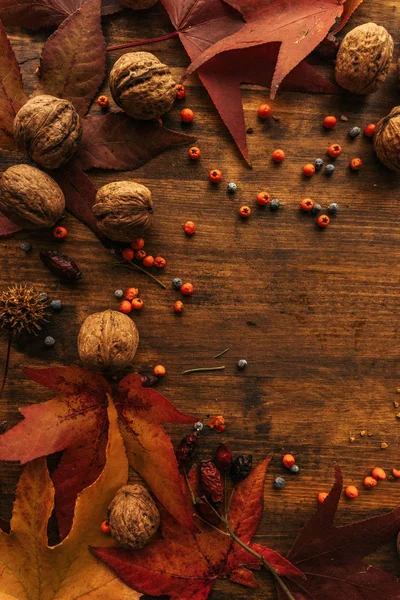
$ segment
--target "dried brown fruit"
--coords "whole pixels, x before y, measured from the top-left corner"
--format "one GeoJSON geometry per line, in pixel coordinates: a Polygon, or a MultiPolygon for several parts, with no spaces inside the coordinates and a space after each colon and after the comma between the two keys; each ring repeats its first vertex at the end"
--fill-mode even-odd
{"type": "Polygon", "coordinates": [[[153,538],[159,527],[160,523],[160,515],[157,507],[152,497],[146,488],[138,484],[121,487],[109,505],[108,514],[108,519],[112,535],[115,540],[124,547],[129,548],[142,548],[153,538]]]}
{"type": "Polygon", "coordinates": [[[62,190],[50,176],[36,168],[25,164],[20,164],[8,168],[2,175],[0,181],[0,212],[14,223],[25,229],[39,229],[53,226],[62,215],[65,207],[65,199],[62,190]]]}
{"type": "Polygon", "coordinates": [[[368,94],[377,90],[385,80],[388,73],[393,55],[394,41],[385,28],[374,23],[366,23],[351,30],[345,37],[342,42],[337,55],[335,74],[336,80],[339,85],[349,91],[356,94],[368,94]]]}
{"type": "Polygon", "coordinates": [[[86,318],[81,327],[78,337],[78,350],[80,358],[86,368],[96,371],[107,371],[111,373],[121,371],[132,364],[139,342],[139,334],[135,324],[130,318],[119,312],[110,309],[103,312],[93,313],[86,318]]]}
{"type": "Polygon", "coordinates": [[[79,144],[82,134],[82,125],[81,120],[73,105],[66,100],[47,95],[40,95],[30,99],[18,112],[14,121],[14,137],[19,148],[27,154],[29,158],[44,168],[55,169],[66,163],[74,154],[79,144]]]}
{"type": "Polygon", "coordinates": [[[375,151],[380,161],[388,168],[396,171],[400,171],[400,106],[396,106],[392,110],[389,115],[380,120],[377,124],[374,137],[374,145],[375,151]]]}
{"type": "Polygon", "coordinates": [[[140,120],[147,120],[159,117],[169,111],[175,99],[175,83],[171,75],[169,67],[158,60],[153,54],[146,52],[133,52],[122,55],[116,62],[111,70],[109,83],[112,95],[116,103],[129,115],[140,120]]]}
{"type": "Polygon", "coordinates": [[[82,278],[82,273],[73,259],[66,255],[52,250],[47,251],[41,251],[39,254],[41,260],[46,267],[54,274],[65,281],[70,282],[74,282],[82,278]]]}
{"type": "Polygon", "coordinates": [[[133,181],[120,181],[104,185],[98,190],[95,203],[92,208],[96,221],[97,226],[101,233],[112,240],[129,242],[141,236],[151,226],[153,218],[153,204],[150,190],[146,187],[133,181]]]}
{"type": "Polygon", "coordinates": [[[134,10],[141,10],[150,8],[155,5],[158,1],[159,0],[121,0],[121,4],[134,10]]]}

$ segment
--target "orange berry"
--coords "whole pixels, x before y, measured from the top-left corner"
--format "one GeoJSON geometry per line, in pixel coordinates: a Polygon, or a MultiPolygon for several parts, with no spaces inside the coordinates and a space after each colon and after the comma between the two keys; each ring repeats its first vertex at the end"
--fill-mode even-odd
{"type": "Polygon", "coordinates": [[[372,477],[376,479],[377,480],[385,480],[387,477],[386,473],[383,469],[379,467],[375,467],[372,471],[372,477]]]}
{"type": "Polygon", "coordinates": [[[258,205],[263,206],[270,204],[271,198],[270,194],[266,191],[262,191],[257,194],[257,196],[256,200],[258,205]]]}
{"type": "Polygon", "coordinates": [[[184,308],[184,303],[178,300],[174,304],[174,311],[177,313],[182,313],[184,308]]]}
{"type": "Polygon", "coordinates": [[[330,218],[326,215],[320,215],[317,220],[317,225],[321,228],[326,228],[330,223],[330,218]]]}
{"type": "Polygon", "coordinates": [[[272,111],[271,107],[267,104],[264,104],[260,105],[257,111],[257,114],[260,119],[266,119],[271,116],[272,111]]]}
{"type": "Polygon", "coordinates": [[[281,149],[277,149],[273,151],[272,156],[272,160],[277,163],[281,163],[285,158],[285,154],[283,150],[281,149]]]}
{"type": "Polygon", "coordinates": [[[153,263],[155,267],[161,269],[165,267],[166,265],[166,260],[162,257],[158,256],[154,259],[154,263],[153,263]]]}
{"type": "Polygon", "coordinates": [[[134,298],[131,305],[134,310],[142,310],[144,306],[144,303],[142,299],[138,298],[134,298]]]}
{"type": "Polygon", "coordinates": [[[102,95],[97,98],[97,103],[100,108],[105,109],[109,107],[109,99],[107,96],[103,95],[102,95]]]}
{"type": "Polygon", "coordinates": [[[365,136],[369,137],[373,137],[374,134],[376,129],[376,125],[374,124],[369,124],[365,127],[364,132],[365,136]]]}
{"type": "Polygon", "coordinates": [[[138,260],[142,260],[146,257],[146,253],[145,250],[141,249],[142,250],[137,250],[135,253],[135,259],[138,260]]]}
{"type": "Polygon", "coordinates": [[[132,288],[127,288],[124,295],[127,300],[131,302],[133,299],[139,296],[139,290],[138,288],[130,287],[132,288]]]}
{"type": "Polygon", "coordinates": [[[314,173],[315,175],[315,167],[313,164],[309,163],[309,164],[304,165],[303,170],[303,174],[308,177],[311,177],[314,173]]]}
{"type": "Polygon", "coordinates": [[[132,304],[128,300],[124,300],[120,305],[120,311],[125,314],[129,314],[132,310],[132,304]]]}
{"type": "Polygon", "coordinates": [[[175,90],[176,88],[176,98],[180,100],[181,99],[183,99],[186,95],[186,90],[183,84],[177,84],[175,90]]]}
{"type": "Polygon", "coordinates": [[[152,267],[154,263],[154,257],[150,255],[147,255],[143,260],[143,265],[146,267],[152,267]]]}
{"type": "Polygon", "coordinates": [[[164,366],[162,365],[156,365],[153,370],[153,374],[158,377],[161,377],[165,375],[166,374],[166,370],[164,366]]]}
{"type": "Polygon", "coordinates": [[[287,468],[288,468],[292,467],[295,463],[295,459],[293,455],[289,454],[285,454],[282,459],[282,464],[287,468]]]}
{"type": "Polygon", "coordinates": [[[133,250],[129,248],[125,248],[122,252],[122,256],[125,260],[129,261],[133,260],[134,256],[134,252],[133,250]]]}
{"type": "Polygon", "coordinates": [[[66,228],[61,226],[58,226],[54,228],[53,232],[53,236],[57,239],[63,239],[68,236],[68,232],[66,228]]]}
{"type": "Polygon", "coordinates": [[[350,499],[354,499],[358,497],[359,493],[359,492],[356,486],[351,485],[346,487],[345,492],[346,496],[350,499]]]}
{"type": "Polygon", "coordinates": [[[301,200],[300,207],[302,211],[308,212],[312,210],[314,205],[314,203],[312,199],[308,198],[301,200]]]}
{"type": "Polygon", "coordinates": [[[362,166],[362,160],[359,158],[354,158],[350,161],[349,165],[351,169],[355,171],[359,170],[362,166]]]}
{"type": "Polygon", "coordinates": [[[216,183],[220,182],[222,179],[222,173],[221,171],[217,169],[214,169],[209,172],[209,178],[211,182],[216,183]]]}
{"type": "Polygon", "coordinates": [[[335,143],[335,144],[330,145],[327,151],[328,155],[333,158],[335,158],[339,156],[342,152],[342,147],[338,144],[335,143]]]}
{"type": "Polygon", "coordinates": [[[194,117],[194,112],[189,108],[184,108],[181,112],[181,120],[185,123],[189,123],[193,121],[194,117]]]}
{"type": "Polygon", "coordinates": [[[156,120],[161,127],[163,125],[163,121],[161,117],[157,118],[156,120]]]}
{"type": "Polygon", "coordinates": [[[191,147],[188,152],[189,158],[192,160],[197,160],[200,158],[201,154],[201,152],[199,148],[197,147],[191,147]]]}
{"type": "Polygon", "coordinates": [[[131,248],[133,248],[135,250],[139,250],[143,248],[145,244],[145,242],[143,238],[138,238],[131,242],[131,248]]]}
{"type": "Polygon", "coordinates": [[[226,426],[224,416],[223,418],[222,414],[211,419],[209,423],[209,427],[211,428],[215,428],[215,430],[219,433],[223,432],[225,430],[226,426]]]}
{"type": "Polygon", "coordinates": [[[106,520],[101,523],[101,531],[104,533],[109,534],[111,530],[110,527],[109,522],[110,521],[106,520]]]}
{"type": "Polygon", "coordinates": [[[377,484],[377,480],[374,478],[370,476],[366,477],[365,476],[364,483],[365,487],[368,488],[372,488],[376,486],[377,484]]]}
{"type": "Polygon", "coordinates": [[[247,218],[250,216],[251,212],[251,211],[250,207],[246,206],[242,206],[239,210],[239,215],[243,218],[247,218]]]}
{"type": "Polygon", "coordinates": [[[392,470],[392,474],[394,478],[400,478],[400,469],[393,468],[392,470]]]}
{"type": "Polygon", "coordinates": [[[326,129],[332,129],[336,127],[337,121],[336,117],[332,116],[328,116],[324,118],[323,124],[326,129]]]}
{"type": "Polygon", "coordinates": [[[191,283],[185,283],[181,286],[181,290],[182,294],[190,296],[188,295],[191,295],[193,293],[195,288],[194,287],[191,283]]]}
{"type": "Polygon", "coordinates": [[[317,497],[319,503],[322,504],[323,504],[328,495],[328,493],[324,492],[320,492],[317,497]]]}
{"type": "Polygon", "coordinates": [[[191,221],[187,221],[187,222],[183,224],[183,228],[186,234],[189,235],[193,235],[195,232],[196,226],[195,228],[195,223],[191,221]]]}

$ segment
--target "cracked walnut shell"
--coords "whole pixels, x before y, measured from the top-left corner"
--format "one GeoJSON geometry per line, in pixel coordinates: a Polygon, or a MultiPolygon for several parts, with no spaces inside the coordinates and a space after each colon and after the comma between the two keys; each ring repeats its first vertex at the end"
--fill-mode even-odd
{"type": "Polygon", "coordinates": [[[146,187],[133,181],[119,181],[104,185],[97,191],[95,203],[92,208],[98,228],[104,235],[114,241],[129,242],[141,236],[151,225],[153,220],[153,204],[150,190],[146,187]]]}
{"type": "Polygon", "coordinates": [[[400,106],[398,106],[393,108],[389,115],[380,120],[377,124],[374,136],[374,145],[375,151],[379,159],[384,165],[390,169],[400,172],[400,106]]]}
{"type": "Polygon", "coordinates": [[[141,485],[137,484],[121,487],[111,502],[108,509],[108,520],[112,537],[122,546],[128,548],[142,548],[151,540],[159,528],[160,522],[160,515],[157,507],[153,499],[148,490],[141,485]]]}
{"type": "Polygon", "coordinates": [[[384,27],[371,23],[367,23],[351,30],[344,38],[338,52],[337,57],[335,71],[336,82],[342,87],[355,94],[368,94],[377,90],[384,82],[388,73],[393,55],[394,42],[391,36],[384,27]]]}
{"type": "Polygon", "coordinates": [[[160,62],[153,54],[146,52],[131,52],[123,55],[118,59],[111,70],[109,82],[111,93],[116,103],[129,115],[140,120],[148,120],[159,117],[169,111],[176,97],[175,84],[168,66],[160,62]]]}
{"type": "Polygon", "coordinates": [[[139,334],[135,323],[127,316],[119,312],[110,309],[103,312],[93,313],[85,319],[80,329],[78,337],[78,350],[81,361],[86,368],[96,371],[113,373],[123,370],[131,365],[135,356],[139,342],[139,334]]]}
{"type": "Polygon", "coordinates": [[[14,223],[25,229],[39,229],[53,226],[62,216],[65,206],[64,194],[56,182],[47,174],[34,167],[24,164],[9,167],[1,176],[0,183],[0,212],[14,223]]]}
{"type": "Polygon", "coordinates": [[[39,95],[30,99],[18,112],[14,121],[14,137],[19,148],[26,153],[29,158],[41,166],[48,169],[56,169],[70,160],[78,147],[82,134],[82,125],[81,120],[73,105],[68,101],[48,95],[39,95]]]}

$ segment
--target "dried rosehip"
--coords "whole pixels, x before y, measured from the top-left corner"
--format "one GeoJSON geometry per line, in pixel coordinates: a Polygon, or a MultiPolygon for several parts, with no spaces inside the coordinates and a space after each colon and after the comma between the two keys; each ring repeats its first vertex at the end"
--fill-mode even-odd
{"type": "Polygon", "coordinates": [[[229,469],[232,463],[232,453],[229,447],[226,443],[222,443],[217,447],[216,454],[215,463],[220,471],[225,471],[229,469]]]}
{"type": "Polygon", "coordinates": [[[238,483],[246,479],[249,475],[252,469],[252,455],[248,454],[243,454],[245,455],[240,455],[233,461],[231,469],[231,478],[234,483],[238,483]]]}
{"type": "Polygon", "coordinates": [[[205,461],[200,464],[200,480],[201,490],[208,500],[215,504],[222,502],[224,489],[223,481],[220,472],[216,466],[212,461],[205,461]]]}
{"type": "Polygon", "coordinates": [[[82,278],[82,273],[75,262],[68,256],[55,251],[40,251],[40,258],[44,265],[54,274],[66,281],[72,282],[82,278]]]}
{"type": "Polygon", "coordinates": [[[180,467],[185,467],[192,457],[197,445],[198,441],[198,437],[193,432],[183,438],[180,443],[176,451],[176,456],[178,463],[180,467]]]}

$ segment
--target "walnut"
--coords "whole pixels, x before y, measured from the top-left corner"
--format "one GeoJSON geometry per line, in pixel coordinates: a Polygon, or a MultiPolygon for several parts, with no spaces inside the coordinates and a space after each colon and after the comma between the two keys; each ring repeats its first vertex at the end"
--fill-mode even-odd
{"type": "Polygon", "coordinates": [[[138,484],[121,487],[111,502],[108,509],[108,518],[111,534],[116,541],[125,548],[142,548],[151,540],[159,528],[160,522],[160,515],[157,507],[152,497],[146,488],[138,484]]]}
{"type": "Polygon", "coordinates": [[[342,87],[355,94],[368,94],[377,90],[385,80],[389,70],[393,54],[394,43],[392,38],[385,28],[374,23],[367,23],[351,30],[344,38],[338,51],[335,72],[336,81],[342,87]]]}
{"type": "Polygon", "coordinates": [[[65,207],[64,194],[58,185],[50,176],[36,168],[25,164],[21,164],[10,167],[1,175],[0,184],[0,212],[16,224],[25,229],[39,229],[53,226],[62,215],[65,207]]]}
{"type": "Polygon", "coordinates": [[[124,314],[109,309],[105,311],[89,315],[82,324],[78,337],[78,350],[80,358],[86,368],[96,371],[104,371],[112,373],[124,370],[131,365],[135,356],[139,341],[139,334],[134,322],[124,314]]]}
{"type": "Polygon", "coordinates": [[[175,83],[172,77],[168,66],[160,62],[153,54],[146,52],[135,52],[122,55],[116,62],[111,70],[109,83],[112,96],[117,104],[129,115],[140,120],[147,120],[159,117],[169,111],[176,97],[175,83]]]}
{"type": "Polygon", "coordinates": [[[98,190],[95,203],[92,208],[99,230],[112,241],[129,242],[140,236],[151,226],[153,219],[153,204],[150,190],[146,187],[133,181],[120,181],[104,185],[98,190]]]}
{"type": "Polygon", "coordinates": [[[400,172],[400,106],[398,106],[393,108],[389,115],[380,120],[377,124],[374,137],[374,145],[375,151],[379,159],[384,165],[393,170],[400,172]]]}
{"type": "Polygon", "coordinates": [[[66,163],[76,151],[82,135],[82,125],[81,120],[73,105],[68,101],[48,95],[41,95],[31,98],[18,112],[14,121],[14,137],[19,148],[27,154],[29,158],[41,166],[48,169],[55,169],[66,163]]]}
{"type": "Polygon", "coordinates": [[[141,10],[150,8],[155,5],[158,1],[159,0],[121,0],[121,5],[125,6],[134,10],[141,10]]]}

